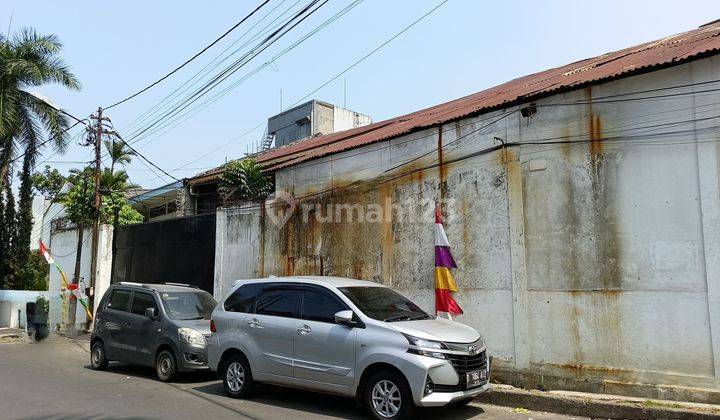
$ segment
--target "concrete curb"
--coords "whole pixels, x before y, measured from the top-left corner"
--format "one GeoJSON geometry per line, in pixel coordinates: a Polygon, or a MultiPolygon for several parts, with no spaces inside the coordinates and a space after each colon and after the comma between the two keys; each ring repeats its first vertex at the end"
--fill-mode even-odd
{"type": "Polygon", "coordinates": [[[529,410],[551,412],[562,414],[599,418],[620,419],[642,419],[653,418],[676,419],[720,419],[720,406],[716,406],[661,400],[645,400],[635,399],[619,396],[598,395],[583,393],[574,393],[568,394],[552,392],[531,391],[500,385],[494,385],[491,390],[478,396],[475,400],[481,403],[513,407],[521,407],[529,410]]]}

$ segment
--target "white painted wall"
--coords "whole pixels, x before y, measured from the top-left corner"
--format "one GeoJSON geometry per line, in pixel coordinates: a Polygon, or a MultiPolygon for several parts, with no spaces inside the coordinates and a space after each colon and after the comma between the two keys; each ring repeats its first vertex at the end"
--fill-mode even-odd
{"type": "MultiPolygon", "coordinates": [[[[52,233],[47,244],[56,262],[64,272],[67,277],[68,282],[72,282],[76,259],[77,239],[77,229],[70,229],[52,233]]],[[[112,257],[112,225],[101,225],[98,257],[94,309],[96,309],[100,299],[110,284],[112,257]]],[[[85,229],[83,236],[83,245],[81,259],[80,279],[82,288],[89,286],[90,272],[90,265],[92,249],[92,234],[90,229],[85,229]]],[[[50,274],[49,291],[62,291],[62,277],[56,268],[51,267],[50,274]]],[[[85,309],[78,302],[76,316],[76,322],[79,327],[86,321],[85,309]]],[[[60,317],[62,323],[66,323],[68,318],[67,313],[67,301],[64,306],[65,313],[60,317]]]]}
{"type": "Polygon", "coordinates": [[[26,302],[35,302],[39,296],[43,296],[47,298],[49,303],[49,308],[48,321],[52,332],[55,325],[60,322],[62,307],[62,300],[60,292],[36,291],[0,290],[0,327],[22,328],[26,328],[26,302]]]}
{"type": "Polygon", "coordinates": [[[236,279],[256,278],[260,275],[259,271],[260,241],[261,237],[260,222],[260,212],[255,205],[251,204],[246,208],[218,209],[216,220],[216,235],[214,295],[219,298],[224,295],[232,286],[236,279]]]}

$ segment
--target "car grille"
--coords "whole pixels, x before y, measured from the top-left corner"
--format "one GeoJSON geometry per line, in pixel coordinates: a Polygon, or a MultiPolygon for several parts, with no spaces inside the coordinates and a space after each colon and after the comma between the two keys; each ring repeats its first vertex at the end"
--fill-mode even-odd
{"type": "MultiPolygon", "coordinates": [[[[446,358],[449,360],[459,377],[459,381],[457,385],[449,385],[435,384],[433,389],[437,392],[452,392],[461,391],[467,389],[466,378],[466,373],[470,371],[477,370],[487,369],[487,358],[486,351],[485,350],[475,355],[469,355],[445,354],[446,358]]],[[[485,385],[482,382],[479,386],[485,385]]]]}
{"type": "Polygon", "coordinates": [[[445,355],[455,369],[459,376],[464,376],[468,371],[486,369],[487,365],[487,360],[486,351],[485,350],[475,355],[467,355],[445,354],[445,355]]]}

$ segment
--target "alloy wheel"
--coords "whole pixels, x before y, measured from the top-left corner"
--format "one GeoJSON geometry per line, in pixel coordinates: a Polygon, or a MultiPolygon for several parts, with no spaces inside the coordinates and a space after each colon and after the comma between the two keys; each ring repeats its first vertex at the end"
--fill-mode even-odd
{"type": "Polygon", "coordinates": [[[226,373],[226,378],[228,387],[231,391],[236,393],[241,390],[245,381],[245,373],[242,365],[238,362],[232,362],[228,367],[226,373]]]}
{"type": "Polygon", "coordinates": [[[392,418],[399,413],[401,406],[401,396],[399,388],[395,384],[388,380],[381,380],[374,385],[372,392],[372,400],[373,408],[377,414],[384,418],[392,418]]]}

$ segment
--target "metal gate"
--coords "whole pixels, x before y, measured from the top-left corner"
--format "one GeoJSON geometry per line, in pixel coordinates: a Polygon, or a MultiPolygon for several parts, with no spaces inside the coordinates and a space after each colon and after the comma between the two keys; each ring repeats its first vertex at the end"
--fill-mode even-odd
{"type": "Polygon", "coordinates": [[[177,218],[118,227],[113,238],[112,283],[124,281],[147,283],[173,282],[191,284],[213,294],[214,271],[216,216],[214,212],[201,215],[177,218]]]}

